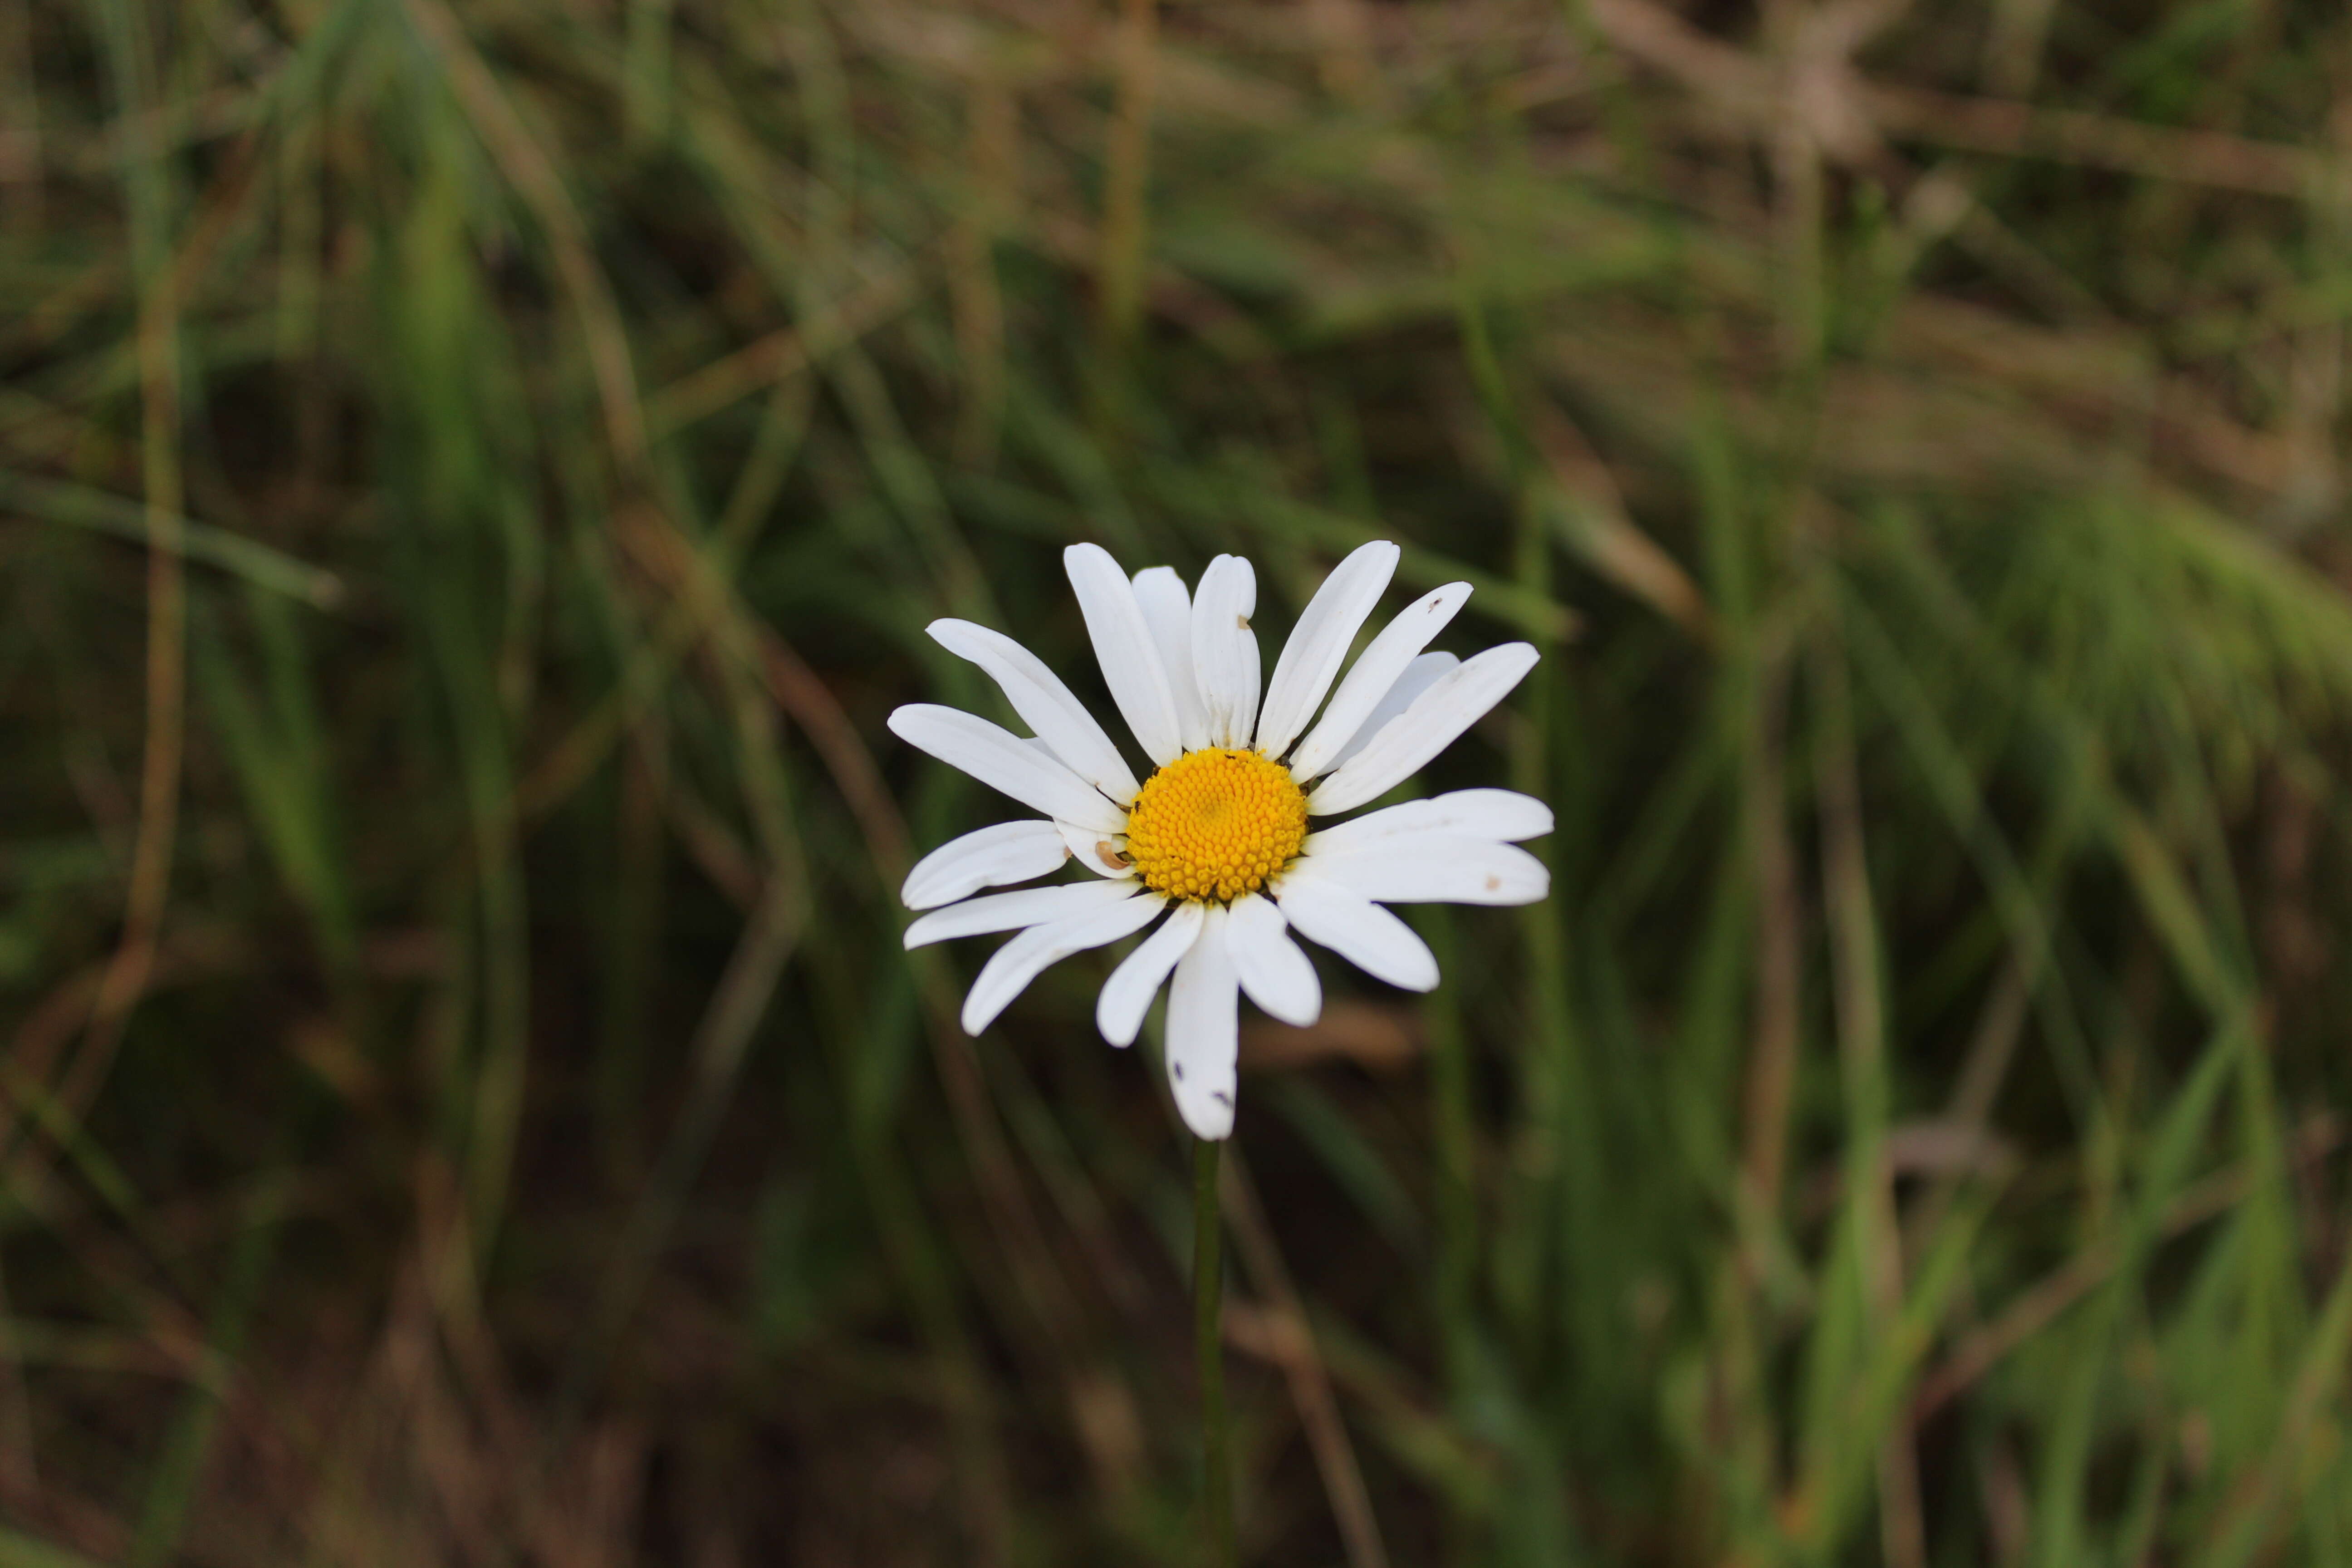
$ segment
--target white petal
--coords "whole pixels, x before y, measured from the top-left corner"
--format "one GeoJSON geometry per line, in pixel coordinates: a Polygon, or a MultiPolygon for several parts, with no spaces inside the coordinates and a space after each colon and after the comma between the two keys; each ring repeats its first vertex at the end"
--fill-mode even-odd
{"type": "Polygon", "coordinates": [[[1486,788],[1453,792],[1424,800],[1404,802],[1308,835],[1302,848],[1308,856],[1332,856],[1377,850],[1399,840],[1433,834],[1511,843],[1551,833],[1555,823],[1549,806],[1533,797],[1507,790],[1486,788]]]}
{"type": "Polygon", "coordinates": [[[1172,1095],[1183,1121],[1198,1138],[1219,1141],[1229,1136],[1234,1123],[1238,1036],[1238,992],[1236,976],[1225,936],[1226,911],[1223,906],[1204,905],[1203,931],[1177,964],[1171,988],[1167,1020],[1166,1058],[1172,1095]]]}
{"type": "Polygon", "coordinates": [[[929,634],[944,647],[981,668],[997,682],[1013,709],[1063,763],[1117,803],[1130,802],[1140,786],[1114,742],[1070,690],[1041,660],[1013,638],[971,622],[943,618],[926,627],[929,634]]]}
{"type": "Polygon", "coordinates": [[[1395,544],[1380,540],[1360,547],[1337,565],[1305,608],[1276,663],[1267,688],[1255,742],[1259,750],[1280,758],[1313,716],[1360,626],[1390,581],[1402,552],[1395,544]]]}
{"type": "Polygon", "coordinates": [[[1436,960],[1425,942],[1397,916],[1328,878],[1316,876],[1303,865],[1284,877],[1275,893],[1291,927],[1376,978],[1408,990],[1426,992],[1434,988],[1440,977],[1436,960]]]}
{"type": "Polygon", "coordinates": [[[1138,573],[1131,581],[1134,594],[1160,653],[1177,710],[1182,745],[1188,750],[1201,749],[1210,743],[1206,716],[1201,701],[1191,648],[1191,599],[1181,576],[1170,566],[1157,566],[1138,573]]]}
{"type": "Polygon", "coordinates": [[[1114,839],[1098,832],[1073,825],[1057,823],[1054,825],[1068,853],[1088,869],[1102,877],[1117,879],[1129,878],[1136,874],[1132,865],[1117,858],[1118,845],[1114,839]]]}
{"type": "Polygon", "coordinates": [[[1505,697],[1534,666],[1539,656],[1532,645],[1515,642],[1484,651],[1437,679],[1360,752],[1330,774],[1309,796],[1308,810],[1319,816],[1342,812],[1374,799],[1417,771],[1505,697]]]}
{"type": "Polygon", "coordinates": [[[1040,925],[1093,911],[1134,896],[1134,885],[1113,881],[1083,881],[983,896],[933,911],[913,921],[904,935],[904,945],[909,951],[939,941],[1040,925]]]}
{"type": "Polygon", "coordinates": [[[1225,931],[1239,984],[1254,1002],[1276,1019],[1300,1027],[1313,1023],[1320,1013],[1321,991],[1312,963],[1289,937],[1283,914],[1273,902],[1253,892],[1235,900],[1231,906],[1225,931]]]}
{"type": "Polygon", "coordinates": [[[986,827],[949,841],[924,857],[909,872],[902,888],[902,900],[909,910],[928,910],[968,896],[982,888],[1027,881],[1059,868],[1071,854],[1057,826],[1050,821],[1015,821],[986,827]]]}
{"type": "Polygon", "coordinates": [[[1292,775],[1302,784],[1337,765],[1341,752],[1357,734],[1428,642],[1450,621],[1472,592],[1470,584],[1455,582],[1431,592],[1401,613],[1375,637],[1342,679],[1322,718],[1293,756],[1292,775]]]}
{"type": "Polygon", "coordinates": [[[1125,814],[1046,751],[982,718],[933,704],[912,704],[896,710],[887,726],[903,740],[994,789],[1055,819],[1108,833],[1124,832],[1125,814]]]}
{"type": "Polygon", "coordinates": [[[1129,580],[1108,552],[1096,544],[1071,545],[1065,550],[1065,564],[1111,695],[1145,752],[1158,764],[1164,765],[1181,752],[1181,731],[1168,677],[1129,580]]]}
{"type": "Polygon", "coordinates": [[[1524,904],[1540,900],[1549,892],[1549,872],[1540,860],[1522,849],[1482,840],[1433,835],[1410,837],[1371,853],[1304,858],[1298,868],[1314,879],[1334,881],[1371,900],[1382,902],[1448,902],[1493,905],[1524,904]]]}
{"type": "Polygon", "coordinates": [[[1260,689],[1260,648],[1248,619],[1255,611],[1255,571],[1246,558],[1221,554],[1204,571],[1192,607],[1191,635],[1195,673],[1211,744],[1231,747],[1249,746],[1256,720],[1260,689]]]}
{"type": "Polygon", "coordinates": [[[1107,1042],[1123,1048],[1133,1042],[1157,991],[1181,958],[1190,951],[1203,927],[1206,906],[1195,900],[1177,904],[1168,921],[1143,941],[1113,972],[1099,993],[1097,1009],[1097,1026],[1107,1042]]]}
{"type": "Polygon", "coordinates": [[[977,1036],[1046,967],[1077,952],[1110,943],[1139,930],[1158,915],[1166,901],[1158,895],[1146,893],[1125,899],[1114,905],[1023,931],[990,957],[967,995],[961,1020],[966,1034],[977,1036]]]}
{"type": "Polygon", "coordinates": [[[1402,715],[1419,696],[1444,675],[1457,668],[1461,661],[1450,652],[1424,653],[1412,661],[1389,691],[1360,726],[1354,737],[1333,757],[1330,767],[1336,771],[1356,756],[1394,719],[1402,715]]]}

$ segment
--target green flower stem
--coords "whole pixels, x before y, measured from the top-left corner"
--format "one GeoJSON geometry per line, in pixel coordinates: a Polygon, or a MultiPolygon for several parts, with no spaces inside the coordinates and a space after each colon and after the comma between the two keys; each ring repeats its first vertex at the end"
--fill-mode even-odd
{"type": "Polygon", "coordinates": [[[1203,1506],[1208,1563],[1213,1568],[1232,1568],[1236,1563],[1227,1423],[1222,1365],[1219,1188],[1220,1141],[1196,1140],[1194,1184],[1196,1350],[1203,1440],[1203,1506]]]}

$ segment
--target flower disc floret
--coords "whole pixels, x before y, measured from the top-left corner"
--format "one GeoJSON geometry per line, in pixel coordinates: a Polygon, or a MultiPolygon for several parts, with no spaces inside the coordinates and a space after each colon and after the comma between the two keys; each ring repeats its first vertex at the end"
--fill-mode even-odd
{"type": "Polygon", "coordinates": [[[1222,748],[1186,752],[1148,779],[1129,813],[1126,849],[1146,888],[1172,899],[1228,900],[1258,890],[1298,853],[1307,833],[1307,800],[1286,768],[1255,751],[1222,748]]]}

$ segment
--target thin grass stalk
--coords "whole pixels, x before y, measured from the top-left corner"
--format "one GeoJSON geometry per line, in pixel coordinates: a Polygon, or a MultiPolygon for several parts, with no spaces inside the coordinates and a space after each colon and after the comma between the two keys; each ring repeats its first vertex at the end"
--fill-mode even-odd
{"type": "MultiPolygon", "coordinates": [[[[1441,989],[1425,1003],[1423,1020],[1429,1042],[1438,1250],[1433,1285],[1447,1384],[1458,1408],[1467,1402],[1475,1349],[1472,1330],[1480,1247],[1475,1182],[1476,1138],[1468,1046],[1455,991],[1441,989]]],[[[1426,910],[1416,925],[1435,953],[1443,973],[1454,973],[1457,952],[1452,918],[1442,906],[1426,910]]]]}
{"type": "Polygon", "coordinates": [[[1306,1309],[1265,1217],[1246,1163],[1236,1152],[1229,1182],[1221,1185],[1221,1202],[1230,1222],[1243,1271],[1269,1315],[1282,1323],[1279,1362],[1304,1433],[1320,1475],[1349,1568],[1388,1568],[1390,1561],[1357,1458],[1341,1416],[1330,1377],[1306,1309]]]}
{"type": "Polygon", "coordinates": [[[1142,303],[1151,114],[1155,91],[1158,0],[1124,0],[1118,45],[1116,104],[1106,156],[1100,296],[1101,327],[1107,349],[1118,353],[1134,331],[1142,303]]]}
{"type": "Polygon", "coordinates": [[[1778,1223],[1800,1047],[1799,994],[1801,963],[1801,895],[1786,814],[1785,754],[1785,663],[1750,652],[1743,677],[1748,685],[1743,742],[1743,827],[1756,880],[1757,915],[1752,1039],[1745,1093],[1741,1198],[1760,1234],[1778,1223]]]}
{"type": "MultiPolygon", "coordinates": [[[[1563,1281],[1599,1277],[1610,1268],[1611,1216],[1596,1204],[1603,1189],[1606,1131],[1598,1119],[1599,1099],[1570,969],[1576,959],[1561,892],[1517,911],[1528,958],[1528,1016],[1533,1049],[1528,1066],[1534,1148],[1547,1191],[1539,1201],[1549,1234],[1540,1247],[1546,1268],[1544,1289],[1559,1291],[1561,1310],[1541,1332],[1559,1336],[1583,1386],[1606,1386],[1616,1375],[1610,1347],[1616,1328],[1597,1292],[1568,1288],[1563,1281]]],[[[1537,666],[1525,682],[1528,722],[1512,740],[1510,764],[1513,787],[1541,799],[1558,799],[1564,781],[1554,772],[1560,729],[1561,666],[1556,658],[1537,666]]],[[[1531,593],[1549,600],[1553,591],[1550,542],[1545,508],[1530,482],[1521,495],[1515,554],[1515,579],[1531,593]]],[[[1563,869],[1560,837],[1549,835],[1532,847],[1559,889],[1563,869]]],[[[1570,1424],[1580,1417],[1564,1400],[1559,1413],[1570,1424]]]]}
{"type": "MultiPolygon", "coordinates": [[[[1467,1422],[1476,1398],[1478,1274],[1481,1259],[1476,1179],[1477,1139],[1468,1041],[1456,990],[1443,986],[1423,1005],[1430,1068],[1435,1255],[1430,1290],[1447,1403],[1456,1420],[1467,1422]]],[[[1446,1536],[1442,1563],[1461,1564],[1472,1562],[1480,1532],[1476,1517],[1463,1497],[1446,1493],[1446,1536]]],[[[1454,923],[1444,906],[1428,906],[1417,911],[1413,925],[1430,945],[1443,973],[1455,973],[1458,962],[1454,923]]]]}
{"type": "Polygon", "coordinates": [[[152,973],[174,858],[184,745],[186,604],[182,514],[180,289],[170,251],[169,180],[163,154],[150,144],[146,114],[153,91],[151,27],[144,5],[110,0],[96,9],[115,105],[126,136],[125,196],[138,315],[135,343],[141,399],[140,447],[148,561],[145,727],[140,776],[139,810],[119,945],[100,988],[84,1047],[67,1080],[68,1102],[79,1107],[94,1098],[152,973]]]}
{"type": "Polygon", "coordinates": [[[1196,1352],[1203,1444],[1202,1502],[1204,1560],[1212,1568],[1232,1568],[1236,1563],[1227,1416],[1222,1366],[1222,1301],[1219,1204],[1219,1173],[1222,1142],[1200,1138],[1194,1145],[1194,1192],[1195,1243],[1194,1273],[1196,1352]]]}
{"type": "Polygon", "coordinates": [[[973,192],[958,216],[951,237],[949,275],[960,383],[960,404],[951,449],[960,466],[982,470],[992,465],[1001,437],[1007,399],[1006,303],[997,272],[996,244],[1012,221],[1017,200],[1020,131],[1018,103],[1012,89],[993,73],[977,72],[967,87],[968,174],[973,192]]]}
{"type": "MultiPolygon", "coordinates": [[[[1866,1348],[1875,1353],[1904,1310],[1904,1267],[1892,1169],[1885,1158],[1889,1090],[1885,1058],[1886,1026],[1877,910],[1870,880],[1851,692],[1844,648],[1826,632],[1813,645],[1812,674],[1820,710],[1815,735],[1817,802],[1822,833],[1822,878],[1849,1126],[1846,1178],[1857,1235],[1866,1348]]],[[[1913,1426],[1899,1412],[1877,1443],[1881,1546],[1888,1568],[1925,1568],[1927,1554],[1913,1426]]],[[[1823,1554],[1834,1550],[1835,1510],[1825,1510],[1823,1554]]]]}
{"type": "Polygon", "coordinates": [[[1117,47],[1115,103],[1105,152],[1098,258],[1097,337],[1104,377],[1099,414],[1116,425],[1127,413],[1129,363],[1142,312],[1147,266],[1151,122],[1156,85],[1159,19],[1157,0],[1123,0],[1117,47]]]}

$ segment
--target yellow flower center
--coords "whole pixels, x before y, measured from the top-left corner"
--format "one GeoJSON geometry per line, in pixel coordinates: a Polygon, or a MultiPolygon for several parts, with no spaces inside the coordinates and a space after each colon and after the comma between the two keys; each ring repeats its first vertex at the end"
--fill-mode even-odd
{"type": "Polygon", "coordinates": [[[1126,849],[1145,886],[1170,898],[1227,900],[1258,889],[1298,852],[1307,831],[1307,800],[1285,766],[1252,750],[1213,749],[1187,753],[1151,774],[1129,812],[1126,849]]]}

